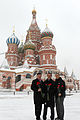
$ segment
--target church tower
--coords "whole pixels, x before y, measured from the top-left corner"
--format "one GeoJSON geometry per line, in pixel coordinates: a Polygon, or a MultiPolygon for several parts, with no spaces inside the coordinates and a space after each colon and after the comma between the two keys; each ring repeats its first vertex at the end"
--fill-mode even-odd
{"type": "Polygon", "coordinates": [[[6,42],[8,46],[8,50],[6,54],[6,58],[11,69],[14,69],[17,65],[18,67],[18,46],[20,42],[19,39],[15,36],[15,32],[13,29],[13,33],[6,41],[6,42]]]}
{"type": "Polygon", "coordinates": [[[25,44],[29,39],[29,31],[31,34],[31,39],[33,43],[34,43],[36,47],[34,53],[36,58],[34,59],[36,59],[36,63],[39,64],[39,57],[38,52],[40,48],[42,43],[41,40],[41,33],[39,28],[37,24],[36,17],[36,15],[37,13],[35,9],[32,11],[32,21],[30,26],[27,32],[27,34],[25,44]]]}
{"type": "Polygon", "coordinates": [[[41,39],[43,44],[40,49],[39,51],[40,61],[40,65],[46,69],[55,69],[56,70],[57,69],[56,62],[56,58],[55,60],[56,54],[56,49],[54,45],[52,45],[52,42],[53,34],[49,29],[47,25],[46,26],[46,27],[44,31],[43,31],[41,35],[41,39]]]}

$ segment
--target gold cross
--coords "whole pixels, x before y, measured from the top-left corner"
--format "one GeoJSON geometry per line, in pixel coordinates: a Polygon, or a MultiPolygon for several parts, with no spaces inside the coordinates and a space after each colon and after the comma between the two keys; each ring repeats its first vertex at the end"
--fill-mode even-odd
{"type": "Polygon", "coordinates": [[[15,26],[13,26],[13,33],[15,33],[15,26]]]}
{"type": "Polygon", "coordinates": [[[21,36],[21,41],[23,44],[23,40],[24,36],[22,34],[21,36]]]}
{"type": "Polygon", "coordinates": [[[48,19],[46,19],[46,28],[48,25],[48,19]]]}

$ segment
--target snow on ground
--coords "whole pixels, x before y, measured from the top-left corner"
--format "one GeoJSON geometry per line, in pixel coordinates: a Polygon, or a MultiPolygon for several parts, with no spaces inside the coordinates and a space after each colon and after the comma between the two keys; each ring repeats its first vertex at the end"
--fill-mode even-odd
{"type": "MultiPolygon", "coordinates": [[[[14,95],[16,96],[12,95],[0,95],[0,120],[35,120],[34,111],[33,97],[30,93],[30,95],[14,95]]],[[[66,97],[64,102],[65,106],[65,120],[80,120],[80,94],[78,93],[75,94],[70,96],[68,96],[66,97]]],[[[50,109],[48,109],[48,119],[50,115],[50,109]]]]}

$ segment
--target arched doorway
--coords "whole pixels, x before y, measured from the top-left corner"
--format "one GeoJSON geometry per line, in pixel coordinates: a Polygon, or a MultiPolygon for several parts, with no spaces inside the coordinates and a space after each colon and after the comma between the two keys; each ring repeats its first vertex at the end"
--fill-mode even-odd
{"type": "Polygon", "coordinates": [[[31,78],[31,74],[27,73],[29,74],[26,74],[26,78],[31,78]]]}

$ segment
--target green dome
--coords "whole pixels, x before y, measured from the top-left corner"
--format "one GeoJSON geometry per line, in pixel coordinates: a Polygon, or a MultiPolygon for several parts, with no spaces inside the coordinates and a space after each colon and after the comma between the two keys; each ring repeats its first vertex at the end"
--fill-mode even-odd
{"type": "Polygon", "coordinates": [[[42,31],[41,38],[46,37],[52,37],[53,39],[53,34],[49,29],[47,26],[43,32],[42,31]]]}
{"type": "Polygon", "coordinates": [[[30,49],[35,50],[36,47],[34,43],[30,40],[24,45],[24,48],[25,50],[30,49]]]}

